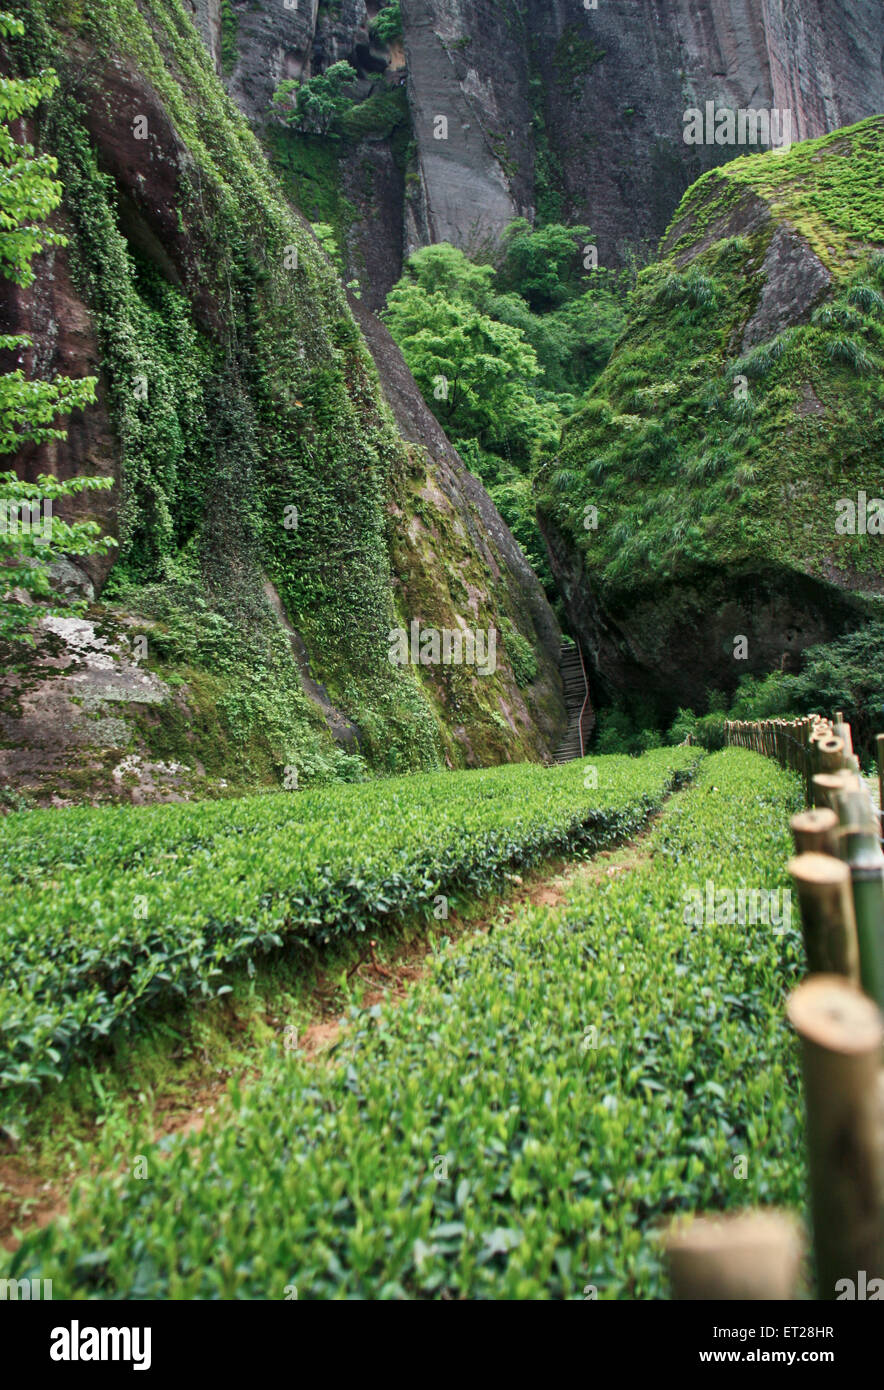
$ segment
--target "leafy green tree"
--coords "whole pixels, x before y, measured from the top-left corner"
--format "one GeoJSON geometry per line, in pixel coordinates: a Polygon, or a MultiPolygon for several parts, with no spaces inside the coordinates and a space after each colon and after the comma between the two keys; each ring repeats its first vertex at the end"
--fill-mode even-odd
{"type": "Polygon", "coordinates": [[[448,243],[441,243],[420,249],[409,258],[405,271],[404,282],[415,286],[427,295],[440,294],[450,301],[461,300],[484,312],[494,294],[495,270],[491,265],[475,264],[460,250],[448,243]]]}
{"type": "Polygon", "coordinates": [[[559,435],[555,407],[541,405],[530,392],[529,385],[541,372],[535,353],[520,330],[490,318],[460,299],[449,300],[443,292],[426,293],[418,284],[402,282],[390,293],[384,317],[426,399],[454,441],[475,439],[483,449],[528,461],[532,446],[553,444],[559,435]]]}
{"type": "Polygon", "coordinates": [[[392,0],[380,11],[371,24],[371,32],[380,42],[388,45],[403,36],[403,25],[400,0],[392,0]]]}
{"type": "Polygon", "coordinates": [[[556,589],[537,522],[531,475],[541,454],[557,447],[562,421],[576,410],[581,396],[606,363],[623,323],[624,290],[617,275],[594,270],[589,290],[578,254],[589,229],[554,226],[535,232],[523,219],[507,231],[501,265],[476,264],[457,248],[445,243],[424,248],[411,256],[402,279],[388,297],[385,318],[428,403],[474,473],[481,478],[551,596],[556,589]],[[532,293],[539,312],[528,301],[532,293]]]}
{"type": "Polygon", "coordinates": [[[543,372],[542,387],[555,394],[572,397],[571,402],[561,401],[562,409],[568,414],[606,365],[625,321],[622,295],[617,289],[600,286],[548,313],[535,315],[520,295],[513,293],[496,294],[488,300],[487,311],[493,317],[520,329],[535,351],[543,372]]]}
{"type": "Polygon", "coordinates": [[[326,71],[304,81],[290,80],[283,81],[274,93],[272,109],[283,116],[289,125],[302,133],[339,138],[334,128],[338,121],[354,104],[352,88],[356,78],[355,70],[344,60],[333,65],[326,71]]]}
{"type": "MultiPolygon", "coordinates": [[[[0,274],[25,288],[36,278],[30,264],[32,258],[46,247],[63,244],[63,237],[39,224],[59,205],[62,185],[56,180],[57,162],[48,155],[36,156],[33,146],[17,142],[6,126],[26,115],[55,90],[58,80],[54,72],[46,70],[29,79],[0,78],[0,163],[0,274]]],[[[24,33],[24,25],[13,16],[0,11],[0,38],[21,37],[24,33]]]]}
{"type": "Polygon", "coordinates": [[[23,483],[13,471],[0,472],[0,640],[16,639],[30,643],[34,641],[29,629],[37,617],[66,615],[83,610],[85,603],[62,600],[53,591],[50,584],[49,566],[63,556],[82,556],[104,552],[114,543],[111,538],[101,536],[100,527],[93,521],[68,523],[53,514],[53,503],[87,489],[110,488],[114,483],[112,478],[78,478],[62,481],[44,473],[32,484],[23,483]]]}
{"type": "Polygon", "coordinates": [[[550,224],[535,231],[526,219],[517,219],[505,231],[503,241],[503,256],[498,272],[498,283],[502,290],[515,290],[526,299],[531,309],[542,312],[558,307],[578,295],[585,286],[585,272],[581,257],[582,250],[591,236],[590,229],[584,226],[567,227],[560,224],[550,224]]]}
{"type": "MultiPolygon", "coordinates": [[[[0,471],[0,638],[30,640],[27,630],[37,615],[71,610],[72,605],[52,601],[48,566],[62,555],[81,556],[105,551],[114,541],[102,537],[95,521],[67,523],[52,514],[53,502],[84,490],[112,487],[113,479],[82,477],[63,482],[43,474],[32,485],[23,482],[13,470],[0,471]]],[[[25,288],[35,281],[32,258],[47,247],[65,245],[65,237],[40,225],[58,206],[62,197],[54,158],[36,155],[33,145],[16,141],[7,125],[25,116],[54,91],[58,78],[48,69],[30,79],[0,78],[0,243],[0,275],[25,288]]],[[[55,423],[58,418],[95,401],[96,378],[33,381],[19,367],[0,376],[0,455],[13,455],[25,445],[66,438],[66,431],[55,423]]],[[[0,350],[16,354],[33,345],[27,336],[0,334],[0,350]]],[[[22,37],[25,27],[13,16],[0,12],[0,37],[22,37]]]]}

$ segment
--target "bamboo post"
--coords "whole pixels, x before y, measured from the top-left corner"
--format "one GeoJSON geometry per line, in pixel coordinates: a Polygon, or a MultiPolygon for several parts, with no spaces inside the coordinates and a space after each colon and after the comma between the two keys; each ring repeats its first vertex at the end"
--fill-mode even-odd
{"type": "Polygon", "coordinates": [[[884,1194],[884,1067],[878,1071],[877,1105],[878,1125],[878,1154],[879,1168],[878,1172],[879,1192],[884,1194]]]}
{"type": "Polygon", "coordinates": [[[878,1074],[884,1031],[884,1019],[872,1001],[838,977],[814,976],[791,994],[787,1008],[788,1018],[801,1037],[817,1289],[820,1299],[834,1300],[838,1280],[857,1279],[861,1270],[870,1278],[884,1276],[884,1194],[881,1187],[878,1074]]]}
{"type": "Polygon", "coordinates": [[[817,722],[811,731],[808,747],[809,775],[809,784],[811,788],[811,804],[817,805],[816,792],[813,781],[815,775],[821,771],[819,759],[819,743],[826,735],[822,722],[817,722]]]}
{"type": "Polygon", "coordinates": [[[851,814],[849,810],[850,798],[859,793],[864,801],[868,801],[867,791],[857,773],[851,769],[845,768],[839,772],[830,774],[818,774],[821,786],[824,790],[827,804],[836,812],[841,827],[847,826],[851,820],[851,814]]]}
{"type": "Polygon", "coordinates": [[[673,1298],[677,1300],[790,1300],[796,1298],[802,1255],[802,1241],[799,1228],[794,1218],[782,1212],[753,1210],[722,1216],[696,1217],[686,1225],[674,1225],[666,1235],[666,1255],[673,1298]]]}
{"type": "Polygon", "coordinates": [[[852,756],[854,752],[851,729],[849,724],[844,721],[843,712],[836,712],[833,728],[833,732],[835,736],[841,738],[844,743],[846,756],[852,756]]]}
{"type": "Polygon", "coordinates": [[[843,771],[832,773],[816,773],[813,777],[814,802],[817,808],[827,807],[833,810],[839,818],[839,803],[838,799],[841,793],[846,790],[848,785],[846,777],[853,774],[847,774],[843,771]]]}
{"type": "Polygon", "coordinates": [[[838,975],[847,978],[855,985],[859,983],[860,973],[859,956],[850,869],[842,860],[823,854],[810,852],[799,855],[791,860],[788,867],[797,890],[801,912],[804,945],[810,974],[838,975]]]}
{"type": "Polygon", "coordinates": [[[817,750],[818,770],[823,773],[833,773],[843,769],[845,746],[843,740],[829,733],[817,742],[817,750]]]}
{"type": "Polygon", "coordinates": [[[851,873],[860,964],[860,977],[863,990],[884,1010],[884,860],[872,809],[863,792],[849,792],[844,795],[849,822],[841,832],[843,854],[851,873]]]}
{"type": "Polygon", "coordinates": [[[838,849],[835,833],[838,825],[838,817],[830,807],[806,810],[795,815],[790,820],[796,854],[815,853],[820,854],[837,855],[838,849]]]}
{"type": "MultiPolygon", "coordinates": [[[[845,830],[859,828],[867,829],[871,835],[877,831],[877,816],[867,788],[861,777],[851,771],[835,775],[839,783],[830,793],[830,801],[839,819],[839,839],[843,839],[845,830]]],[[[843,843],[838,851],[843,855],[844,849],[843,843]]]]}
{"type": "Polygon", "coordinates": [[[806,787],[806,799],[808,805],[813,805],[813,784],[812,780],[814,772],[813,757],[813,738],[816,725],[815,719],[810,719],[804,729],[804,768],[806,787]]]}

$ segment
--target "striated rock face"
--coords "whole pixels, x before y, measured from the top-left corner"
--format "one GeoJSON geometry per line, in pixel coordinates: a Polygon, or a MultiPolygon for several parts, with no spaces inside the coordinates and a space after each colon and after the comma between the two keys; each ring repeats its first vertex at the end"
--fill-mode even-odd
{"type": "Polygon", "coordinates": [[[403,11],[410,100],[422,186],[422,214],[407,227],[408,249],[445,240],[472,251],[483,245],[517,216],[531,212],[531,112],[527,97],[527,67],[524,47],[520,45],[506,6],[468,4],[461,0],[406,0],[403,11]]]}
{"type": "MultiPolygon", "coordinates": [[[[465,245],[470,237],[471,188],[477,178],[489,189],[502,177],[513,207],[538,206],[590,223],[604,261],[619,258],[627,242],[657,241],[684,191],[706,168],[747,149],[687,146],[683,139],[685,110],[714,100],[717,107],[791,109],[794,139],[809,139],[884,109],[882,18],[878,0],[779,0],[764,6],[753,0],[623,0],[588,10],[567,0],[528,0],[527,5],[458,4],[458,0],[404,0],[412,98],[427,205],[443,209],[446,236],[465,245]],[[496,170],[489,170],[485,151],[460,139],[447,160],[431,150],[426,124],[417,117],[432,108],[449,111],[456,128],[467,122],[492,131],[508,147],[493,149],[496,170]],[[450,166],[461,161],[463,198],[457,203],[450,166]]],[[[490,204],[501,227],[510,211],[499,191],[490,204]]]]}
{"type": "Polygon", "coordinates": [[[792,109],[795,116],[797,139],[806,139],[854,123],[871,114],[884,111],[884,14],[879,0],[851,0],[834,4],[824,0],[767,0],[766,40],[774,106],[792,109]]]}
{"type": "MultiPolygon", "coordinates": [[[[318,12],[318,0],[299,0],[298,5],[288,8],[279,0],[276,4],[261,7],[243,3],[230,5],[236,24],[236,58],[227,77],[229,93],[252,121],[264,120],[274,92],[281,80],[307,78],[312,74],[312,52],[318,12]]],[[[344,8],[356,18],[354,11],[365,11],[363,0],[345,0],[344,8]]],[[[215,60],[219,70],[223,68],[223,55],[218,55],[215,60]]],[[[208,0],[208,4],[214,8],[219,0],[208,0]]]]}
{"type": "MultiPolygon", "coordinates": [[[[403,203],[405,248],[446,240],[469,250],[494,238],[517,215],[587,222],[595,232],[603,264],[621,260],[629,246],[656,244],[686,188],[707,168],[753,149],[685,144],[683,115],[688,108],[773,109],[790,112],[792,139],[813,138],[884,110],[884,28],[880,0],[621,0],[588,8],[576,0],[401,0],[405,51],[373,47],[367,29],[378,4],[344,0],[331,11],[305,0],[295,9],[253,6],[250,0],[231,0],[237,58],[226,76],[231,94],[253,122],[263,122],[274,86],[282,78],[309,75],[344,57],[362,74],[397,72],[405,60],[416,156],[410,195],[403,203]]],[[[222,67],[220,0],[189,0],[220,73],[222,67]]],[[[401,255],[401,238],[384,225],[377,230],[390,256],[401,255]]],[[[380,186],[363,207],[385,208],[389,187],[380,186]]]]}

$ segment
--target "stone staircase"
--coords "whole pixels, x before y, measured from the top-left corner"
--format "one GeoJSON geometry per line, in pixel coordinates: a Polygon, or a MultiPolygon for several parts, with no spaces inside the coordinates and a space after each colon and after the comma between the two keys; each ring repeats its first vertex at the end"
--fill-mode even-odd
{"type": "Polygon", "coordinates": [[[560,658],[560,672],[564,687],[564,695],[569,718],[568,728],[555,754],[555,763],[563,763],[581,757],[581,713],[582,719],[583,748],[586,749],[595,724],[595,716],[589,696],[588,680],[585,675],[579,647],[572,643],[562,643],[560,658]]]}

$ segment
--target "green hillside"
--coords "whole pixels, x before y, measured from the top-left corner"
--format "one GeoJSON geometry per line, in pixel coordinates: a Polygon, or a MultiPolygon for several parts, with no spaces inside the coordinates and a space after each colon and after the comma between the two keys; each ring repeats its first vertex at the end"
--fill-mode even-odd
{"type": "Polygon", "coordinates": [[[629,322],[606,370],[564,432],[561,451],[537,481],[541,512],[579,555],[589,583],[604,602],[632,597],[644,590],[697,577],[702,571],[773,563],[845,588],[878,595],[884,587],[884,548],[871,546],[867,536],[835,535],[836,500],[880,488],[884,425],[884,193],[880,175],[884,153],[884,119],[874,118],[837,134],[793,147],[789,152],[738,159],[707,174],[684,197],[656,263],[642,273],[632,299],[629,322]],[[743,351],[744,332],[757,310],[765,282],[763,269],[774,235],[793,227],[832,278],[802,318],[743,351]],[[586,506],[598,508],[598,530],[585,529],[586,506]]]}

